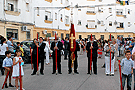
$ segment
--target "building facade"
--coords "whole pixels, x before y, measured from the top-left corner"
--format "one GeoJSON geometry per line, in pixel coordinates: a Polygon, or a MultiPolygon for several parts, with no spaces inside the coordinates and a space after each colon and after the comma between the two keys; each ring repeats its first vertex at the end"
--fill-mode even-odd
{"type": "Polygon", "coordinates": [[[68,5],[72,6],[71,3],[72,2],[74,7],[75,6],[76,6],[73,10],[73,22],[75,26],[76,35],[76,39],[83,38],[90,38],[91,33],[97,39],[101,38],[104,39],[109,39],[109,35],[111,34],[115,38],[117,38],[117,36],[128,37],[134,37],[135,35],[135,29],[134,31],[135,26],[135,22],[134,18],[135,14],[135,9],[134,11],[135,5],[133,4],[128,5],[122,6],[124,5],[117,4],[117,0],[82,0],[51,0],[1,0],[0,3],[0,34],[1,34],[5,37],[7,37],[12,35],[15,41],[19,41],[30,40],[37,37],[37,32],[39,36],[46,37],[54,37],[54,36],[57,31],[58,36],[62,39],[62,38],[69,37],[70,29],[71,12],[71,8],[67,8],[68,5]],[[77,8],[77,7],[76,5],[81,6],[91,6],[88,8],[89,7],[77,8]],[[112,6],[106,5],[109,4],[115,4],[117,5],[112,6]],[[100,5],[99,7],[97,6],[95,8],[95,5],[100,5]]]}
{"type": "Polygon", "coordinates": [[[15,41],[20,41],[33,39],[33,25],[34,27],[32,16],[31,18],[32,14],[32,0],[0,0],[0,34],[1,34],[5,37],[12,36],[15,41]]]}

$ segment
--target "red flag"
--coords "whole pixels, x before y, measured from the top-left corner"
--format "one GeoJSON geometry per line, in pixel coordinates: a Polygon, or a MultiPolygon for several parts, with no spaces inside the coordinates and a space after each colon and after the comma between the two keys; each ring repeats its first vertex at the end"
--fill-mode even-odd
{"type": "Polygon", "coordinates": [[[70,45],[70,50],[71,52],[75,52],[76,48],[76,44],[75,35],[74,24],[71,23],[71,26],[70,37],[69,41],[70,45]]]}

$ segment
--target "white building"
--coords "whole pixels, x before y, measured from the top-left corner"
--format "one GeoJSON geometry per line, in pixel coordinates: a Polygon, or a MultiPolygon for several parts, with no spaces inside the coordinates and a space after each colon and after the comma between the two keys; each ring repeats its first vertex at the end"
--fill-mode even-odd
{"type": "Polygon", "coordinates": [[[76,37],[77,39],[82,38],[88,38],[92,33],[97,39],[101,38],[108,39],[110,34],[116,38],[117,38],[118,34],[124,37],[131,37],[135,36],[135,29],[134,31],[135,25],[134,27],[135,20],[134,22],[135,14],[135,9],[134,11],[135,6],[134,4],[126,5],[124,6],[116,3],[116,0],[65,0],[0,0],[0,30],[1,30],[0,34],[1,34],[6,37],[11,35],[12,34],[15,39],[20,41],[32,39],[37,37],[38,32],[39,36],[46,37],[54,37],[54,33],[57,32],[59,37],[63,38],[67,36],[68,38],[69,36],[70,28],[71,12],[71,8],[64,8],[70,5],[71,7],[71,2],[72,2],[74,6],[78,4],[78,6],[90,6],[101,5],[98,7],[86,8],[77,8],[77,7],[73,9],[73,22],[75,26],[76,33],[76,37]],[[106,6],[108,4],[116,4],[115,6],[106,6]]]}
{"type": "Polygon", "coordinates": [[[101,5],[105,5],[103,6],[96,7],[90,8],[82,8],[74,9],[74,21],[76,33],[76,37],[79,38],[88,38],[92,34],[98,39],[100,38],[109,39],[109,35],[112,34],[116,39],[120,34],[120,36],[127,37],[132,37],[134,36],[135,28],[134,22],[135,23],[134,17],[135,19],[135,9],[134,11],[135,6],[134,4],[126,5],[125,6],[118,4],[114,6],[105,6],[108,4],[116,4],[116,0],[83,0],[83,2],[78,0],[79,1],[74,0],[74,5],[78,4],[78,6],[88,6],[101,5]]]}
{"type": "Polygon", "coordinates": [[[33,29],[33,20],[31,16],[32,16],[32,0],[0,0],[0,34],[1,34],[5,37],[7,37],[13,35],[13,38],[18,41],[22,41],[28,39],[32,39],[33,37],[32,31],[33,29]]]}

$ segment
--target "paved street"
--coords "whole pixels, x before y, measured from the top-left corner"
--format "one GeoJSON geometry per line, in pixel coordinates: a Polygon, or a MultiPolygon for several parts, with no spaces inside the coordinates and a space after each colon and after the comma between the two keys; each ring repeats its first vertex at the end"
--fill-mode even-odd
{"type": "MultiPolygon", "coordinates": [[[[87,60],[86,53],[83,55],[79,55],[78,60],[79,66],[78,70],[80,74],[79,75],[75,74],[76,75],[68,74],[68,62],[67,60],[63,60],[64,58],[62,55],[62,75],[52,75],[52,59],[50,65],[45,65],[45,75],[41,76],[43,75],[36,76],[38,75],[32,76],[31,75],[32,71],[30,67],[30,64],[26,64],[24,67],[25,76],[24,76],[23,80],[24,88],[27,90],[119,90],[119,79],[118,70],[117,73],[116,71],[114,76],[106,76],[104,72],[105,72],[104,68],[101,68],[101,67],[104,62],[104,57],[101,58],[103,59],[98,59],[98,74],[96,75],[92,74],[91,76],[89,75],[87,75],[87,60]]],[[[0,79],[1,87],[4,80],[4,76],[0,76],[0,79]]],[[[15,90],[15,88],[10,88],[8,89],[3,89],[6,90],[15,90]]],[[[12,80],[12,84],[15,85],[13,78],[12,80]]],[[[133,87],[133,82],[132,85],[133,87]]]]}

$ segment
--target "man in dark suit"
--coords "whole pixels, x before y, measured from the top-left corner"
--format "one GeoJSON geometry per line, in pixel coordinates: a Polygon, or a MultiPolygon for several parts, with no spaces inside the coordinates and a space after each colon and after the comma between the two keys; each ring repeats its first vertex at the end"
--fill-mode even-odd
{"type": "MultiPolygon", "coordinates": [[[[77,72],[78,65],[77,56],[78,58],[77,51],[79,51],[79,45],[76,41],[76,49],[74,53],[75,55],[74,68],[74,73],[79,74],[79,72],[77,72]]],[[[69,54],[69,58],[68,62],[69,70],[68,69],[69,73],[70,75],[72,71],[71,67],[72,61],[70,57],[72,52],[70,50],[70,43],[68,46],[69,54]]]]}
{"type": "Polygon", "coordinates": [[[39,50],[40,48],[39,60],[41,60],[41,64],[40,73],[42,75],[44,75],[43,71],[44,69],[44,64],[45,52],[44,53],[45,45],[47,44],[43,43],[43,38],[41,36],[39,39],[39,50]]]}
{"type": "Polygon", "coordinates": [[[93,68],[94,74],[97,75],[97,55],[98,45],[96,41],[95,42],[94,37],[92,37],[92,40],[93,42],[91,47],[91,42],[89,42],[91,41],[87,42],[86,51],[87,49],[86,53],[87,51],[88,63],[88,73],[86,74],[90,74],[90,63],[91,51],[92,48],[92,54],[93,68]]]}
{"type": "Polygon", "coordinates": [[[53,58],[53,73],[51,74],[55,74],[56,72],[56,66],[55,53],[56,48],[57,50],[57,61],[58,73],[61,74],[62,74],[61,71],[61,50],[63,49],[63,45],[62,42],[58,41],[58,37],[57,36],[57,41],[56,42],[52,42],[51,46],[51,50],[53,50],[52,56],[53,58]]]}

